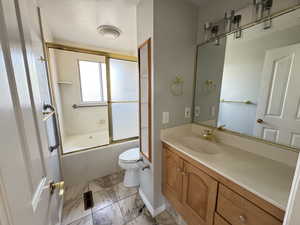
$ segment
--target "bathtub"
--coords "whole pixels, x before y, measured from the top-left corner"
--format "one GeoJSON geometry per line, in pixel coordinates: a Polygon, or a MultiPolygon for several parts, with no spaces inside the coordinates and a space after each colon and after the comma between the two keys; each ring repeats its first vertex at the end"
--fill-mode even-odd
{"type": "Polygon", "coordinates": [[[67,186],[70,186],[87,182],[96,178],[111,174],[120,170],[120,168],[118,165],[118,156],[123,152],[131,148],[138,147],[139,145],[139,139],[131,141],[109,145],[88,150],[72,153],[73,154],[62,155],[62,172],[63,178],[67,186]]]}
{"type": "Polygon", "coordinates": [[[86,134],[75,135],[69,136],[64,137],[62,142],[63,144],[63,152],[64,154],[72,152],[75,152],[83,149],[92,148],[109,144],[109,132],[107,131],[97,131],[99,132],[95,132],[86,134]]]}

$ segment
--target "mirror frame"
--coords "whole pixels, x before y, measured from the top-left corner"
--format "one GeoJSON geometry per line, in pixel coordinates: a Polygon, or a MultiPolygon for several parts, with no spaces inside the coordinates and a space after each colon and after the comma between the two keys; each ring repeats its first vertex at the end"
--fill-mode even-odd
{"type": "MultiPolygon", "coordinates": [[[[205,124],[195,121],[194,113],[195,109],[196,88],[197,72],[197,64],[199,49],[199,47],[204,46],[204,45],[214,41],[217,38],[221,39],[227,37],[237,31],[233,29],[233,31],[225,33],[220,34],[215,37],[208,40],[199,44],[197,44],[196,49],[195,63],[194,80],[193,106],[193,110],[192,123],[209,128],[210,129],[215,129],[216,127],[205,124]]],[[[233,135],[251,140],[262,143],[274,146],[283,149],[295,152],[300,153],[300,148],[293,147],[269,141],[259,138],[252,136],[251,136],[234,131],[228,130],[225,128],[218,130],[218,132],[224,132],[233,135]]],[[[281,10],[270,15],[270,17],[266,17],[254,22],[249,23],[244,25],[240,27],[240,30],[245,30],[254,26],[262,23],[266,21],[271,18],[272,19],[273,19],[286,14],[294,11],[300,9],[300,4],[295,5],[297,6],[293,6],[289,8],[281,10]]]]}
{"type": "Polygon", "coordinates": [[[138,47],[138,55],[139,85],[139,119],[140,145],[140,152],[151,164],[152,160],[152,53],[151,38],[149,38],[138,47]],[[143,152],[142,145],[142,123],[141,102],[141,86],[142,88],[141,81],[141,75],[142,77],[141,71],[141,67],[140,52],[142,48],[147,47],[147,57],[148,77],[148,91],[147,89],[148,95],[148,108],[147,106],[148,112],[148,155],[147,155],[143,152]]]}

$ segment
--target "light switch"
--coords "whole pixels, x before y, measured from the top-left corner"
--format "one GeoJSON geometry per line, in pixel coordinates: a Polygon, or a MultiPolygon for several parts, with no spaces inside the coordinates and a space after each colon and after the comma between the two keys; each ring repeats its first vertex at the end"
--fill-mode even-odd
{"type": "Polygon", "coordinates": [[[195,112],[194,110],[195,117],[199,117],[200,115],[200,106],[195,106],[195,112]]]}
{"type": "Polygon", "coordinates": [[[185,118],[190,118],[191,116],[191,108],[190,107],[186,107],[185,110],[185,118]]]}
{"type": "Polygon", "coordinates": [[[165,124],[169,123],[169,112],[163,112],[163,114],[162,123],[165,124]]]}

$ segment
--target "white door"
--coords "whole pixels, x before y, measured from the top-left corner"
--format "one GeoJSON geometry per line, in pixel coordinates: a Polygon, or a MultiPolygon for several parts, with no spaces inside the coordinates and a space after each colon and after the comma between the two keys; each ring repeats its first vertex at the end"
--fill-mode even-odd
{"type": "Polygon", "coordinates": [[[261,88],[260,92],[257,110],[255,133],[258,137],[274,142],[296,147],[300,147],[300,78],[300,44],[299,44],[289,46],[267,51],[262,76],[261,88]]]}
{"type": "Polygon", "coordinates": [[[42,56],[43,52],[39,51],[33,46],[42,45],[40,31],[33,28],[38,24],[37,9],[31,0],[26,1],[0,0],[0,86],[0,210],[0,225],[54,225],[58,223],[59,202],[58,191],[51,194],[49,187],[50,181],[60,181],[60,173],[57,149],[50,153],[49,149],[54,135],[54,124],[50,124],[49,120],[44,120],[43,109],[44,91],[46,87],[42,87],[40,80],[46,80],[45,65],[44,68],[38,63],[45,63],[38,60],[37,55],[42,56]]]}

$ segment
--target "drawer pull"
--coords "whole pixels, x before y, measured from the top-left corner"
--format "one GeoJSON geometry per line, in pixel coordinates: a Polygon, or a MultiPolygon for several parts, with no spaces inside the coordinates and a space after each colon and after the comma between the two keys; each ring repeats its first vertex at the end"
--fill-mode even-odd
{"type": "Polygon", "coordinates": [[[242,215],[240,215],[239,218],[242,223],[245,223],[246,221],[246,217],[242,215]]]}

